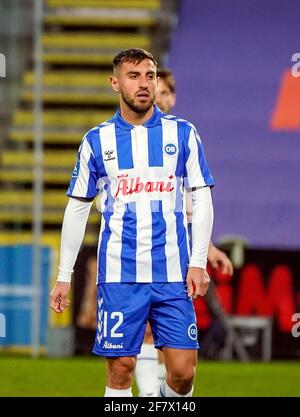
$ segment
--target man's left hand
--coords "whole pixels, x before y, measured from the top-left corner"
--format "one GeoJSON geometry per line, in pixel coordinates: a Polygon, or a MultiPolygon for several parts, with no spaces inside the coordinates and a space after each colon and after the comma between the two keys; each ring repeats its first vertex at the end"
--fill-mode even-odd
{"type": "Polygon", "coordinates": [[[210,282],[210,278],[206,270],[198,267],[190,267],[187,274],[187,278],[188,296],[192,296],[193,298],[194,299],[198,297],[203,296],[205,295],[208,289],[210,282]]]}

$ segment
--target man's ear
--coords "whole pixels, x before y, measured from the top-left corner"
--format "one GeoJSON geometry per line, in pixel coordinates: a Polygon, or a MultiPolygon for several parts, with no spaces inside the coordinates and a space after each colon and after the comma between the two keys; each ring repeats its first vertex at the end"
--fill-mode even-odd
{"type": "Polygon", "coordinates": [[[176,94],[173,94],[171,106],[174,107],[176,103],[176,94]]]}
{"type": "Polygon", "coordinates": [[[116,77],[112,75],[111,77],[110,75],[111,88],[112,86],[113,91],[116,91],[114,92],[119,93],[119,88],[118,81],[116,77]]]}

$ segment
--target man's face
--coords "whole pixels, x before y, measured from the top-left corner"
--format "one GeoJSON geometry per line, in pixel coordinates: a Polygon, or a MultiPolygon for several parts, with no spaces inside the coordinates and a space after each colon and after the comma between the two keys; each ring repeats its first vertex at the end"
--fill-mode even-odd
{"type": "Polygon", "coordinates": [[[125,102],[130,109],[137,113],[142,113],[146,112],[150,109],[154,102],[157,89],[157,82],[156,73],[157,69],[154,63],[150,59],[145,59],[139,63],[125,62],[121,64],[119,68],[117,68],[115,74],[111,78],[111,83],[113,90],[117,92],[121,95],[121,99],[125,102]]]}
{"type": "Polygon", "coordinates": [[[162,78],[158,78],[158,85],[156,97],[155,102],[158,106],[164,113],[168,113],[171,108],[175,105],[176,96],[175,95],[170,89],[166,82],[162,78]]]}

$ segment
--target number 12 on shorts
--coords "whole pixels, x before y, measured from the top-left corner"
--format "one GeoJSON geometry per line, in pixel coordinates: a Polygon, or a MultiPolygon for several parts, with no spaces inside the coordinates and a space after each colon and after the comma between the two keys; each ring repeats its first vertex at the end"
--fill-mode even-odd
{"type": "MultiPolygon", "coordinates": [[[[123,313],[121,312],[116,311],[111,313],[109,319],[108,316],[108,312],[104,310],[103,315],[103,337],[107,338],[108,324],[108,319],[116,322],[113,326],[110,331],[110,337],[114,337],[118,338],[123,337],[123,333],[121,332],[117,332],[117,330],[123,322],[123,313]]],[[[109,328],[111,327],[110,325],[109,328]]]]}

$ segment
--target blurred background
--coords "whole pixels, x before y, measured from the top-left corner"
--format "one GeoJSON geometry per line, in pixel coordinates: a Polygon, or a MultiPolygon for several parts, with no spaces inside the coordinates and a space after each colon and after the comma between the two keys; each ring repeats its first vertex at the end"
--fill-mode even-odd
{"type": "Polygon", "coordinates": [[[96,323],[95,281],[97,244],[101,217],[94,203],[84,242],[77,261],[73,279],[72,306],[62,317],[51,314],[48,305],[48,294],[56,279],[58,268],[61,223],[67,200],[65,194],[82,136],[90,128],[111,117],[118,102],[109,85],[113,56],[122,49],[132,47],[144,48],[152,52],[161,66],[173,69],[176,81],[177,103],[173,113],[194,123],[200,133],[216,183],[213,193],[215,212],[213,242],[230,256],[235,268],[233,277],[210,269],[214,284],[206,298],[195,302],[201,348],[199,355],[202,376],[196,395],[297,395],[294,381],[300,370],[300,27],[300,4],[298,0],[112,0],[0,0],[0,337],[0,395],[98,395],[104,382],[104,364],[90,357],[96,323]],[[55,382],[59,371],[70,370],[69,391],[61,392],[55,382]],[[84,379],[84,372],[88,373],[92,385],[77,387],[78,379],[84,379]],[[22,374],[23,386],[15,384],[22,374]]]}

